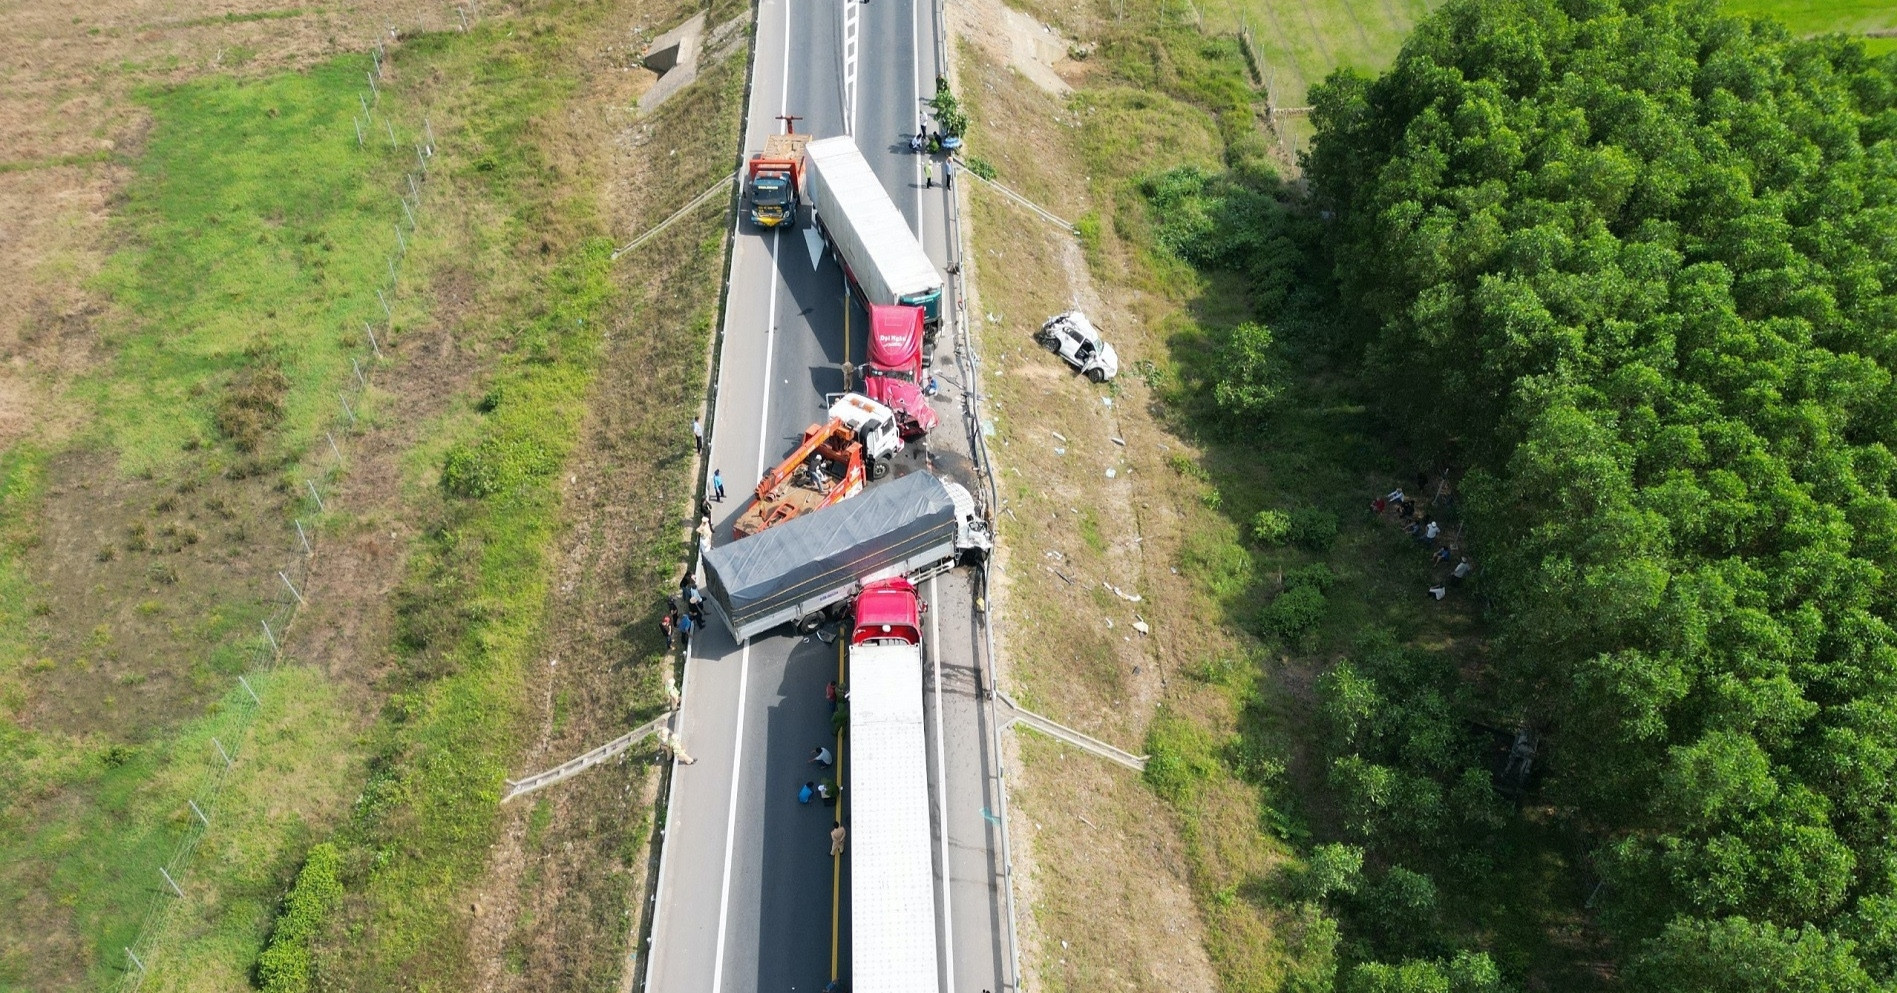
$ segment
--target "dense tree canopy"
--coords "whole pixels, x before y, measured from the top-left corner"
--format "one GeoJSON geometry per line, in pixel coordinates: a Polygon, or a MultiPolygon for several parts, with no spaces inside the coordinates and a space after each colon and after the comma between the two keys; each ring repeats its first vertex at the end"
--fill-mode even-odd
{"type": "MultiPolygon", "coordinates": [[[[1778,25],[1721,17],[1712,3],[1635,0],[1452,0],[1419,28],[1391,70],[1377,80],[1341,73],[1316,89],[1310,181],[1326,212],[1345,301],[1362,319],[1353,339],[1384,411],[1418,443],[1468,465],[1462,495],[1501,637],[1494,663],[1517,708],[1552,741],[1549,792],[1596,837],[1606,919],[1637,955],[1629,978],[1650,989],[1864,989],[1892,980],[1897,954],[1897,498],[1897,59],[1872,60],[1849,39],[1792,40],[1778,25]]],[[[1374,717],[1390,687],[1354,668],[1329,680],[1330,719],[1341,740],[1380,736],[1388,753],[1438,745],[1395,740],[1413,721],[1374,717]]],[[[1334,774],[1364,780],[1351,795],[1387,800],[1347,812],[1365,823],[1447,817],[1397,772],[1359,760],[1334,774]]],[[[1394,972],[1359,977],[1364,989],[1401,988],[1394,972]]]]}

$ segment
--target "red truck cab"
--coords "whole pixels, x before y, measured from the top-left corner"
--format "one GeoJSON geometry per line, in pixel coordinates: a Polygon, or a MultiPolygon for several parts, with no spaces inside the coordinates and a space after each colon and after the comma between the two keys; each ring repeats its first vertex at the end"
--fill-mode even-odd
{"type": "Polygon", "coordinates": [[[921,606],[914,584],[905,578],[898,577],[870,583],[858,594],[855,605],[855,622],[851,639],[851,645],[879,642],[894,642],[917,645],[921,642],[921,606]]]}
{"type": "Polygon", "coordinates": [[[909,439],[928,433],[937,424],[937,415],[929,405],[923,388],[927,381],[923,360],[925,313],[921,307],[890,305],[870,305],[869,310],[869,334],[868,363],[864,370],[864,394],[897,412],[902,438],[909,439]]]}

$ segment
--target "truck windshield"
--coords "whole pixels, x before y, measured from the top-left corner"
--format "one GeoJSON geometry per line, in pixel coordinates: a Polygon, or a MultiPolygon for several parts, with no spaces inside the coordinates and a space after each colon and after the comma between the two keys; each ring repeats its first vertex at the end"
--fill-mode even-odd
{"type": "Polygon", "coordinates": [[[784,206],[790,202],[788,182],[782,179],[768,179],[760,178],[753,185],[753,197],[756,204],[767,206],[784,206]]]}

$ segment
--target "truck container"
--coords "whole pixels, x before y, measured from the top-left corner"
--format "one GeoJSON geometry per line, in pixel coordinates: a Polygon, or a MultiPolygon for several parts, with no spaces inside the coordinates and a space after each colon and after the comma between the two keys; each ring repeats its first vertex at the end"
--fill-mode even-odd
{"type": "Polygon", "coordinates": [[[707,601],[721,621],[740,642],[787,623],[807,630],[835,617],[865,584],[901,575],[914,579],[984,556],[993,545],[989,529],[967,489],[924,472],[916,472],[869,489],[854,499],[805,514],[741,540],[710,548],[704,555],[707,601]]]}
{"type": "Polygon", "coordinates": [[[940,324],[944,280],[850,136],[840,136],[813,141],[805,147],[806,191],[821,233],[843,266],[852,292],[865,304],[909,305],[923,309],[926,332],[931,335],[940,324]]]}
{"type": "Polygon", "coordinates": [[[924,319],[921,309],[916,307],[871,304],[869,308],[868,362],[864,368],[863,394],[896,412],[902,438],[914,438],[926,434],[937,424],[938,417],[927,401],[924,354],[924,319]]]}
{"type": "Polygon", "coordinates": [[[851,982],[856,989],[893,993],[938,993],[938,954],[930,798],[922,690],[924,665],[920,602],[913,583],[896,577],[867,585],[856,599],[848,659],[848,718],[851,869],[851,982]]]}

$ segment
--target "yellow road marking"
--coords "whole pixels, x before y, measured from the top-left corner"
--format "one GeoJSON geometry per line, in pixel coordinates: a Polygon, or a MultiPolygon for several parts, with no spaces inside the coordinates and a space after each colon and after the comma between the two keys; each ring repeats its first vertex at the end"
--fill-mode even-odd
{"type": "MultiPolygon", "coordinates": [[[[840,876],[841,854],[833,857],[832,904],[832,935],[830,965],[830,977],[833,982],[838,979],[838,957],[840,930],[840,876]]],[[[844,739],[843,730],[839,727],[835,730],[836,746],[835,780],[837,784],[837,802],[835,820],[839,822],[843,819],[845,801],[843,797],[844,739]]],[[[846,662],[845,641],[838,639],[838,693],[840,702],[846,681],[846,662]]]]}

